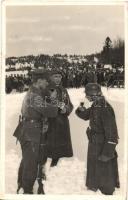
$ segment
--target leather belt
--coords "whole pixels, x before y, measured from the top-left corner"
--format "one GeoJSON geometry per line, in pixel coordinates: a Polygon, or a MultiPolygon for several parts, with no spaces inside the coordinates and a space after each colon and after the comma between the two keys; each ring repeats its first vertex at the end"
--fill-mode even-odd
{"type": "Polygon", "coordinates": [[[22,120],[28,122],[34,123],[35,122],[41,123],[41,120],[31,119],[30,119],[23,117],[22,120]]]}

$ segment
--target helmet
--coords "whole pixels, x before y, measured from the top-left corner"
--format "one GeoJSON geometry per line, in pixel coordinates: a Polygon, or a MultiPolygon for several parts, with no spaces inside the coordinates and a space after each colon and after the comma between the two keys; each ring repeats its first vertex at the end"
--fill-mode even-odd
{"type": "Polygon", "coordinates": [[[101,86],[99,84],[95,83],[88,83],[85,87],[85,92],[87,96],[101,96],[102,92],[101,91],[101,86]]]}

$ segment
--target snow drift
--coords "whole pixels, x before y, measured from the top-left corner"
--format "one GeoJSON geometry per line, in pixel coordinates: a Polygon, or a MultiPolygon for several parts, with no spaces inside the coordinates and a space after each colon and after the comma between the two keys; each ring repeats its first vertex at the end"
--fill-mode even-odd
{"type": "MultiPolygon", "coordinates": [[[[85,106],[88,107],[90,103],[84,98],[85,94],[84,93],[84,88],[78,89],[69,89],[68,91],[72,102],[74,106],[74,109],[69,118],[70,122],[71,135],[74,154],[74,158],[64,158],[60,160],[57,166],[51,169],[50,164],[51,160],[49,158],[46,167],[46,171],[47,179],[44,183],[46,194],[91,194],[100,194],[100,192],[95,193],[87,190],[85,186],[86,168],[87,143],[86,133],[85,134],[88,123],[80,119],[75,115],[74,111],[81,101],[84,101],[85,106]]],[[[5,177],[6,188],[6,194],[15,194],[17,185],[16,180],[17,182],[17,172],[21,157],[20,144],[16,145],[16,139],[12,136],[15,129],[17,125],[23,98],[25,97],[25,93],[19,94],[17,93],[15,94],[6,95],[6,147],[5,177]]],[[[124,185],[125,185],[123,177],[125,177],[124,162],[124,89],[116,89],[118,88],[110,89],[102,88],[103,93],[107,99],[113,107],[115,111],[117,124],[120,140],[117,149],[119,156],[118,161],[119,159],[119,169],[121,185],[121,188],[114,193],[117,194],[122,194],[124,191],[124,185]],[[120,112],[118,111],[120,107],[120,112]]],[[[35,184],[34,190],[36,194],[37,184],[35,184]]]]}

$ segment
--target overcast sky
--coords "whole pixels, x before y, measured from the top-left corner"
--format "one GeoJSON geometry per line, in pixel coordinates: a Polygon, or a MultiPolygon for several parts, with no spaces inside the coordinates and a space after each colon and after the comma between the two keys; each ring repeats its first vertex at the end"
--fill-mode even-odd
{"type": "Polygon", "coordinates": [[[32,55],[45,54],[53,54],[57,53],[66,54],[82,54],[84,55],[94,53],[99,51],[102,49],[105,38],[108,36],[113,40],[119,37],[124,38],[124,11],[123,7],[119,6],[89,6],[85,5],[81,6],[70,6],[64,5],[66,6],[8,6],[6,10],[6,23],[7,25],[6,30],[7,34],[6,45],[6,56],[20,56],[34,54],[32,55]]]}

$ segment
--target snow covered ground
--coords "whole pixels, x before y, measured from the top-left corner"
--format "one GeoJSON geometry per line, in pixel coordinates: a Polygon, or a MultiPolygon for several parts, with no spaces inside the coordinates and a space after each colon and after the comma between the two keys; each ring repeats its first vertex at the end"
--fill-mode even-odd
{"type": "MultiPolygon", "coordinates": [[[[57,166],[51,169],[50,164],[51,160],[49,158],[46,167],[47,181],[44,182],[46,194],[82,194],[91,195],[100,194],[100,192],[95,193],[86,189],[85,185],[86,169],[86,164],[87,146],[86,129],[89,123],[80,119],[75,115],[74,111],[81,101],[84,101],[86,107],[89,106],[89,102],[84,98],[84,92],[83,88],[79,89],[69,89],[68,91],[72,102],[74,106],[74,109],[69,118],[70,120],[70,125],[72,141],[74,156],[73,158],[64,158],[60,160],[57,166]]],[[[21,157],[20,144],[16,145],[16,139],[12,136],[13,132],[17,125],[18,121],[18,116],[20,113],[21,104],[24,97],[25,93],[19,94],[14,94],[6,95],[6,134],[5,138],[6,142],[6,151],[5,174],[5,188],[6,194],[15,194],[17,185],[16,180],[17,182],[17,172],[21,157]]],[[[110,89],[102,88],[103,93],[106,97],[113,107],[115,111],[120,140],[117,149],[119,157],[118,156],[119,164],[119,170],[120,176],[121,188],[115,192],[116,195],[120,195],[124,193],[125,180],[122,178],[126,176],[124,168],[124,89],[116,89],[118,88],[110,89]]],[[[35,184],[34,190],[36,194],[37,184],[35,184]]]]}

